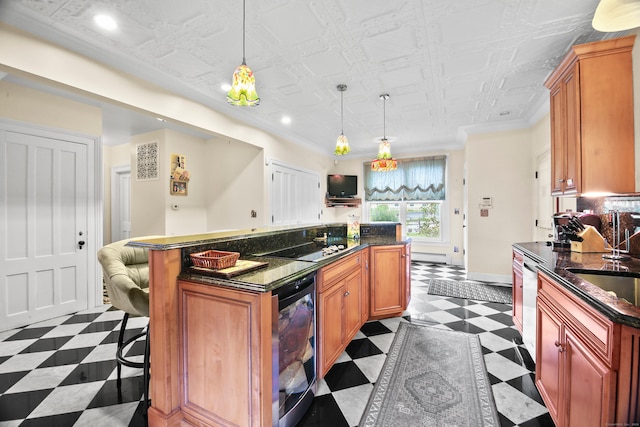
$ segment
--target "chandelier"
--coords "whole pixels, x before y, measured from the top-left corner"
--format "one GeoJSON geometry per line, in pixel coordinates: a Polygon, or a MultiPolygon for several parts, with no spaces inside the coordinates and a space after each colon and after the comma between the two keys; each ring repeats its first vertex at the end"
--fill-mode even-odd
{"type": "Polygon", "coordinates": [[[377,156],[378,157],[371,162],[371,170],[383,172],[388,171],[392,171],[397,169],[397,160],[392,157],[390,150],[390,144],[386,137],[386,102],[389,98],[389,94],[384,94],[379,96],[383,101],[383,137],[380,142],[377,156]]]}
{"type": "Polygon", "coordinates": [[[260,100],[255,88],[255,78],[252,70],[246,65],[245,54],[245,36],[246,6],[246,0],[243,0],[243,36],[242,34],[243,55],[242,64],[236,68],[233,74],[233,81],[231,89],[227,92],[227,102],[233,105],[240,106],[256,106],[259,104],[260,100]]]}
{"type": "Polygon", "coordinates": [[[337,90],[340,91],[341,99],[341,133],[337,139],[334,154],[337,155],[344,155],[350,152],[351,150],[348,142],[348,138],[344,135],[343,128],[343,94],[345,90],[346,92],[347,86],[344,84],[340,84],[337,86],[337,90]]]}

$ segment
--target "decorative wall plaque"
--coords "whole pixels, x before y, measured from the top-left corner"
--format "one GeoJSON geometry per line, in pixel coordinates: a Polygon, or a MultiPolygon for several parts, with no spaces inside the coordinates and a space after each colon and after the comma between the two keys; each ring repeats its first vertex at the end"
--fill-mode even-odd
{"type": "Polygon", "coordinates": [[[137,163],[137,181],[154,180],[159,179],[158,156],[158,141],[141,144],[136,145],[137,163]]]}

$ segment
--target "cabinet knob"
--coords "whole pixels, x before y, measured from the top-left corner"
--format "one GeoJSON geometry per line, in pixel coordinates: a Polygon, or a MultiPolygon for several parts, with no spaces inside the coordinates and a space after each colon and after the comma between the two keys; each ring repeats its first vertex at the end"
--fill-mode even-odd
{"type": "Polygon", "coordinates": [[[560,342],[556,340],[554,343],[554,345],[559,349],[557,350],[561,353],[565,351],[564,345],[560,343],[560,342]]]}
{"type": "Polygon", "coordinates": [[[348,292],[347,290],[344,294],[345,297],[349,296],[350,294],[349,290],[348,292]]]}

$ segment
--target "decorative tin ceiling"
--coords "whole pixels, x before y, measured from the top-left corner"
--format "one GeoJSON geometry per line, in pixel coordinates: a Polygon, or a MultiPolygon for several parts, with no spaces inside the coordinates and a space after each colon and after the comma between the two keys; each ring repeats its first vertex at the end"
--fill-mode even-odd
{"type": "Polygon", "coordinates": [[[547,109],[548,93],[542,83],[571,45],[620,35],[595,32],[590,23],[599,0],[311,0],[246,0],[246,60],[255,73],[261,104],[254,108],[227,106],[221,84],[230,82],[233,71],[242,61],[242,0],[0,0],[0,20],[134,75],[162,85],[246,123],[329,154],[340,132],[340,94],[335,87],[343,82],[348,88],[344,95],[344,132],[353,148],[349,156],[374,156],[383,130],[382,93],[390,94],[386,109],[386,129],[394,155],[433,149],[462,147],[467,133],[528,126],[547,109]],[[119,24],[118,31],[110,32],[96,28],[93,18],[96,13],[111,13],[119,24]],[[291,124],[281,124],[283,115],[291,117],[291,124]]]}

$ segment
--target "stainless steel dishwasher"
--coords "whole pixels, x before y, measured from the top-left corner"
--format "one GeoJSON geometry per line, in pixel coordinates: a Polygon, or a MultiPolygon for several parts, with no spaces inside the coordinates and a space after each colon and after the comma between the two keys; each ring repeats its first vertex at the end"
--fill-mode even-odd
{"type": "Polygon", "coordinates": [[[523,281],[522,304],[522,334],[523,342],[535,363],[536,328],[536,309],[537,287],[537,263],[525,255],[523,258],[523,281]]]}
{"type": "Polygon", "coordinates": [[[316,273],[313,272],[304,277],[287,284],[273,291],[277,300],[278,312],[274,312],[273,327],[273,379],[274,391],[278,394],[273,396],[274,419],[273,424],[282,427],[294,427],[304,415],[311,405],[316,391],[316,317],[315,310],[316,300],[315,289],[316,273]]]}

